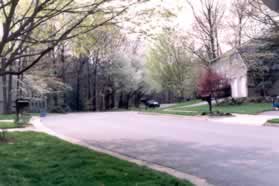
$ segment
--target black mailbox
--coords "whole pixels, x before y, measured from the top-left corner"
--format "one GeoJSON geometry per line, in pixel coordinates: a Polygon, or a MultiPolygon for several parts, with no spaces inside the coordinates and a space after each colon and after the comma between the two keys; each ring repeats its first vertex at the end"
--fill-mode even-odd
{"type": "Polygon", "coordinates": [[[17,113],[21,112],[25,109],[29,107],[30,103],[30,100],[28,99],[17,99],[16,102],[16,109],[17,113]]]}
{"type": "Polygon", "coordinates": [[[30,100],[28,99],[18,99],[15,101],[16,113],[16,122],[20,121],[19,120],[19,119],[20,113],[21,115],[24,111],[24,110],[28,108],[30,104],[30,100]]]}

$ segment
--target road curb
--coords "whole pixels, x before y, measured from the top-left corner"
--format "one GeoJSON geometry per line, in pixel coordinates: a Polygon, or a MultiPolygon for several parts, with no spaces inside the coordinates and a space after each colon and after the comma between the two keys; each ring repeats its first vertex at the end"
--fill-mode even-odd
{"type": "Polygon", "coordinates": [[[38,117],[33,117],[31,121],[31,124],[40,131],[61,139],[71,143],[73,144],[80,145],[87,148],[97,152],[109,155],[117,158],[123,160],[136,164],[140,166],[143,166],[157,171],[171,175],[180,179],[188,180],[192,183],[197,186],[214,186],[210,184],[206,181],[207,180],[195,176],[184,173],[171,168],[165,167],[157,164],[151,163],[141,160],[135,159],[131,157],[114,152],[109,150],[91,145],[84,142],[80,140],[75,139],[62,135],[59,134],[44,126],[41,122],[40,118],[38,117]]]}
{"type": "Polygon", "coordinates": [[[170,116],[176,118],[180,118],[191,119],[201,121],[205,121],[209,120],[209,118],[205,116],[191,116],[181,115],[173,114],[165,113],[149,112],[140,111],[136,113],[144,115],[157,116],[170,116]]]}

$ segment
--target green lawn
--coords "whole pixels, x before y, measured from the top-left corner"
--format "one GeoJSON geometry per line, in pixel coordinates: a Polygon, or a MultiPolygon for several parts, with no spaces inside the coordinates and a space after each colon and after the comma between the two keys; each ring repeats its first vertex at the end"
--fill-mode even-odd
{"type": "MultiPolygon", "coordinates": [[[[229,105],[213,106],[213,111],[219,111],[225,113],[229,113],[248,114],[257,114],[263,112],[272,110],[272,107],[270,103],[245,103],[247,104],[237,105],[229,105]]],[[[177,104],[179,105],[172,106],[171,108],[163,109],[157,109],[152,111],[154,112],[168,114],[185,115],[190,116],[203,114],[201,113],[205,112],[209,112],[208,105],[199,106],[195,107],[189,107],[181,106],[181,104],[177,104]]]]}
{"type": "Polygon", "coordinates": [[[186,107],[190,105],[196,104],[202,102],[202,100],[194,99],[196,100],[187,101],[189,102],[177,103],[176,105],[168,107],[167,109],[174,109],[182,107],[186,107]]]}
{"type": "Polygon", "coordinates": [[[153,113],[168,114],[177,115],[190,116],[194,116],[199,115],[202,113],[194,112],[188,112],[189,111],[185,110],[187,112],[182,111],[171,110],[167,110],[167,111],[162,109],[158,110],[160,109],[157,109],[153,110],[147,110],[147,112],[153,113]]]}
{"type": "Polygon", "coordinates": [[[1,122],[0,120],[0,129],[7,129],[18,128],[21,127],[14,122],[1,122]]]}
{"type": "Polygon", "coordinates": [[[269,120],[268,123],[275,124],[279,124],[279,119],[271,119],[273,120],[269,120]]]}
{"type": "Polygon", "coordinates": [[[184,107],[202,102],[201,100],[191,100],[191,101],[180,103],[178,103],[173,106],[172,106],[165,108],[152,109],[144,110],[145,111],[153,113],[169,114],[180,115],[187,115],[191,116],[200,114],[199,113],[193,112],[188,112],[188,109],[184,107]]]}
{"type": "MultiPolygon", "coordinates": [[[[0,120],[15,120],[16,118],[16,114],[0,114],[0,120]]],[[[31,116],[40,116],[40,113],[32,113],[30,114],[26,114],[23,116],[25,120],[26,119],[30,119],[31,116]]]]}
{"type": "Polygon", "coordinates": [[[189,182],[178,180],[173,177],[138,166],[103,154],[94,152],[85,148],[65,142],[53,137],[43,134],[29,132],[24,133],[8,133],[13,143],[5,144],[0,144],[0,186],[193,186],[189,182]]]}
{"type": "Polygon", "coordinates": [[[17,117],[16,116],[15,114],[9,114],[3,115],[4,114],[0,115],[0,120],[13,120],[17,117]]]}
{"type": "Polygon", "coordinates": [[[14,114],[9,114],[3,115],[4,114],[0,115],[0,125],[0,129],[4,129],[17,128],[23,127],[23,126],[28,124],[30,119],[31,119],[31,116],[35,114],[26,114],[20,117],[20,119],[17,124],[13,122],[8,122],[2,121],[1,120],[12,120],[14,121],[16,119],[16,115],[14,114]]]}
{"type": "MultiPolygon", "coordinates": [[[[227,105],[217,106],[213,106],[213,110],[216,111],[218,111],[226,113],[230,113],[249,114],[257,114],[266,111],[272,110],[272,107],[270,103],[246,103],[248,104],[234,105],[227,105]]],[[[194,111],[196,111],[200,113],[204,112],[208,112],[208,106],[206,105],[204,106],[194,107],[189,109],[189,110],[194,111]]]]}

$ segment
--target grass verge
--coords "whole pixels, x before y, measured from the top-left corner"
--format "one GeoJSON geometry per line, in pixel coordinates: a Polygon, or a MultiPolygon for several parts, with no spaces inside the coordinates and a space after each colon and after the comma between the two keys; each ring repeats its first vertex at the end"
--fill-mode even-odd
{"type": "Polygon", "coordinates": [[[15,122],[16,118],[16,115],[14,114],[5,114],[7,115],[2,114],[1,116],[0,114],[0,129],[6,129],[21,128],[25,126],[30,123],[29,122],[30,120],[32,115],[26,114],[20,117],[20,119],[17,123],[15,122]],[[12,120],[11,122],[3,121],[4,120],[12,120]]]}
{"type": "Polygon", "coordinates": [[[268,123],[273,124],[278,124],[279,126],[279,119],[271,119],[273,120],[269,120],[268,123]]]}
{"type": "Polygon", "coordinates": [[[16,117],[16,115],[14,114],[1,114],[0,116],[0,120],[14,120],[16,117]]]}
{"type": "Polygon", "coordinates": [[[176,105],[165,108],[167,109],[171,109],[182,108],[187,107],[191,105],[197,104],[201,102],[202,102],[202,100],[194,99],[196,100],[192,100],[187,102],[177,103],[176,105]]]}
{"type": "Polygon", "coordinates": [[[1,122],[0,120],[0,129],[6,129],[21,128],[22,126],[23,125],[19,125],[14,122],[1,122]]]}
{"type": "MultiPolygon", "coordinates": [[[[259,113],[267,111],[272,110],[271,104],[269,103],[246,103],[248,104],[234,105],[227,105],[213,106],[213,111],[219,111],[225,113],[231,113],[246,114],[250,114],[254,115],[259,113]]],[[[204,112],[208,112],[208,107],[209,106],[206,105],[202,106],[190,108],[187,110],[195,111],[200,113],[204,112]]]]}
{"type": "MultiPolygon", "coordinates": [[[[245,103],[247,104],[235,105],[223,105],[213,106],[213,111],[219,111],[223,113],[232,113],[245,114],[249,114],[254,115],[263,112],[272,110],[272,107],[270,103],[245,103]]],[[[180,104],[176,105],[171,107],[172,108],[162,109],[154,109],[149,112],[154,112],[166,114],[171,114],[180,115],[191,116],[200,115],[205,112],[209,112],[208,105],[205,105],[193,107],[184,107],[180,104]]]]}
{"type": "Polygon", "coordinates": [[[5,144],[0,144],[0,155],[1,159],[0,164],[0,185],[23,186],[192,186],[192,184],[186,181],[179,180],[173,177],[124,161],[100,153],[94,152],[85,148],[65,142],[56,138],[43,134],[31,132],[26,132],[22,133],[10,133],[8,134],[13,143],[5,144]]]}
{"type": "Polygon", "coordinates": [[[188,107],[188,106],[202,102],[201,100],[191,100],[191,101],[180,103],[178,103],[172,106],[165,108],[149,109],[141,110],[143,111],[152,113],[169,114],[178,115],[193,116],[201,114],[195,111],[191,111],[188,107]]]}

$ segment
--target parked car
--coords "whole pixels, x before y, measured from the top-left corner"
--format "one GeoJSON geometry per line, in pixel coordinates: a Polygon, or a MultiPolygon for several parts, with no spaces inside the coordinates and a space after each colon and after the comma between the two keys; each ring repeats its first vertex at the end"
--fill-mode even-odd
{"type": "Polygon", "coordinates": [[[160,103],[157,101],[153,100],[149,100],[146,102],[146,106],[150,108],[159,108],[160,107],[160,103]]]}
{"type": "Polygon", "coordinates": [[[141,102],[148,108],[156,108],[160,107],[160,103],[157,101],[150,99],[151,100],[146,99],[142,99],[141,102]]]}

